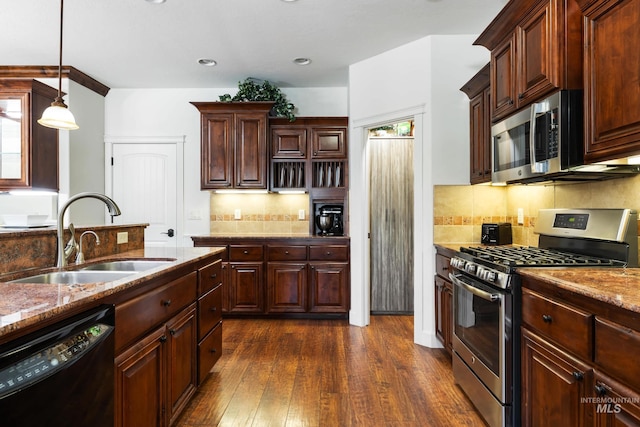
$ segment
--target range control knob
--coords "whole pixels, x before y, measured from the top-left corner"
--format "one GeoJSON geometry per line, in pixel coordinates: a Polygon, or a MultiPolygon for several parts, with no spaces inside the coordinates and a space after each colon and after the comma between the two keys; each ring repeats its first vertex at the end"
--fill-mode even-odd
{"type": "Polygon", "coordinates": [[[465,267],[464,265],[464,270],[469,273],[471,274],[475,274],[477,269],[477,265],[473,263],[466,263],[465,267]]]}

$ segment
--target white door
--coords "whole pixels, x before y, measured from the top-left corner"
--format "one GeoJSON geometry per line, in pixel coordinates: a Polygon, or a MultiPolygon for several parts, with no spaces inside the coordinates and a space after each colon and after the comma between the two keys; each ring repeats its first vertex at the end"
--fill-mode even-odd
{"type": "Polygon", "coordinates": [[[178,246],[178,205],[177,184],[178,172],[176,144],[130,143],[117,143],[112,145],[112,165],[111,170],[113,198],[121,209],[122,215],[113,218],[115,224],[131,224],[148,223],[149,225],[145,230],[145,246],[178,246]]]}

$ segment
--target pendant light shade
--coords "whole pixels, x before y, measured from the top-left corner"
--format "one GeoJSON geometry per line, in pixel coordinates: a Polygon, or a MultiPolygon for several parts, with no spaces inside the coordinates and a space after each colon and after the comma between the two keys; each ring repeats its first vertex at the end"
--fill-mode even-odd
{"type": "Polygon", "coordinates": [[[47,127],[66,130],[74,130],[79,128],[75,121],[75,118],[62,99],[62,92],[61,88],[62,84],[62,55],[63,33],[63,6],[64,0],[60,0],[60,35],[59,56],[58,79],[58,95],[49,107],[44,111],[42,117],[37,121],[41,125],[47,127]]]}

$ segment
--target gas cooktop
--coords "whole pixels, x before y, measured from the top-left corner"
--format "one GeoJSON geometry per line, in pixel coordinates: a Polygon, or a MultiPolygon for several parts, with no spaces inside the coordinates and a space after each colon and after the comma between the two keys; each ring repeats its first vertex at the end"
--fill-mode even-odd
{"type": "Polygon", "coordinates": [[[460,248],[460,252],[470,254],[477,260],[483,260],[492,263],[512,267],[538,267],[569,266],[573,267],[580,266],[625,266],[624,262],[608,258],[604,258],[550,249],[531,247],[518,247],[497,246],[493,247],[464,247],[460,248]]]}

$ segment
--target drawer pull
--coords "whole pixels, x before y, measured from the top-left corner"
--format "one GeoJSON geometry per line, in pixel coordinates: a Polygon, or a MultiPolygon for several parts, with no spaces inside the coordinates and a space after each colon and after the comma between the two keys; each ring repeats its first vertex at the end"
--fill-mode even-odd
{"type": "Polygon", "coordinates": [[[162,305],[166,307],[170,306],[172,301],[170,300],[163,300],[162,303],[162,305]]]}
{"type": "Polygon", "coordinates": [[[288,255],[289,253],[288,249],[286,252],[285,250],[285,254],[288,255]]]}
{"type": "Polygon", "coordinates": [[[326,254],[328,256],[330,256],[332,253],[329,251],[327,251],[326,254]]]}
{"type": "Polygon", "coordinates": [[[211,348],[213,349],[210,349],[210,353],[214,354],[218,352],[217,351],[215,348],[211,348]]]}
{"type": "Polygon", "coordinates": [[[217,276],[217,274],[213,274],[209,277],[212,279],[215,279],[217,276]]]}
{"type": "Polygon", "coordinates": [[[584,377],[583,373],[578,371],[574,371],[572,374],[575,380],[580,381],[582,381],[584,377]]]}
{"type": "Polygon", "coordinates": [[[552,323],[552,316],[547,314],[543,314],[542,317],[543,322],[548,323],[552,323]]]}
{"type": "Polygon", "coordinates": [[[247,255],[249,253],[248,250],[244,250],[243,253],[243,254],[247,255]]]}
{"type": "Polygon", "coordinates": [[[170,329],[169,331],[172,336],[175,336],[176,332],[176,330],[174,329],[170,329]]]}
{"type": "Polygon", "coordinates": [[[165,343],[167,340],[167,339],[166,335],[162,335],[159,339],[159,340],[161,343],[165,343]]]}
{"type": "Polygon", "coordinates": [[[211,307],[210,310],[211,312],[215,312],[217,311],[217,307],[211,307]]]}
{"type": "Polygon", "coordinates": [[[607,389],[604,385],[600,384],[596,384],[594,388],[598,396],[602,396],[606,395],[607,391],[607,389]]]}

